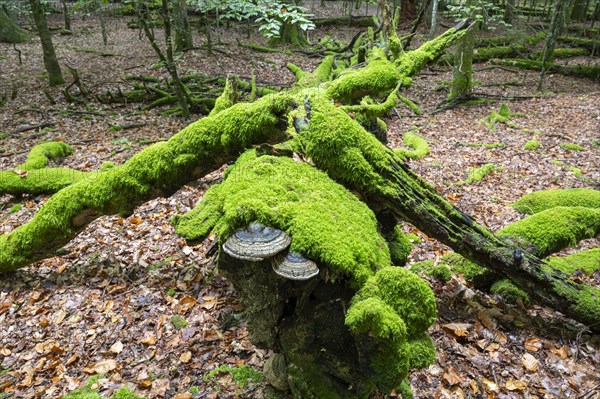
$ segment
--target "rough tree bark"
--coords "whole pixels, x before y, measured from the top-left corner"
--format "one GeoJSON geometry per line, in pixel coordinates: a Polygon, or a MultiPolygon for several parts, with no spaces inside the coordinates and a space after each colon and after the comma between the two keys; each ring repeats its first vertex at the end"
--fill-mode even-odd
{"type": "MultiPolygon", "coordinates": [[[[400,54],[395,58],[389,59],[382,49],[373,48],[365,66],[349,70],[332,81],[333,59],[327,57],[313,73],[295,70],[297,81],[291,90],[259,99],[255,102],[231,105],[229,92],[215,113],[192,124],[166,142],[154,144],[122,165],[82,180],[56,192],[30,222],[0,237],[0,271],[11,271],[40,259],[54,255],[55,251],[74,237],[89,223],[103,214],[130,213],[136,205],[153,197],[170,195],[179,187],[238,157],[241,152],[256,144],[283,143],[276,147],[262,146],[272,153],[295,153],[302,159],[308,159],[338,184],[358,193],[375,213],[382,215],[386,211],[394,217],[410,222],[426,234],[443,242],[465,257],[507,276],[528,292],[532,298],[588,325],[592,331],[600,331],[600,292],[592,287],[577,283],[509,240],[498,237],[453,206],[407,166],[399,155],[382,144],[359,123],[359,114],[369,123],[385,112],[395,98],[389,96],[383,104],[364,101],[364,97],[395,93],[399,86],[407,86],[424,65],[438,57],[448,46],[465,35],[466,26],[460,25],[413,51],[400,54]]],[[[410,343],[410,337],[418,335],[416,331],[406,332],[411,323],[383,324],[374,321],[366,324],[380,326],[379,338],[371,336],[363,317],[395,316],[386,310],[390,299],[376,283],[390,273],[395,276],[403,268],[392,268],[381,259],[373,264],[381,269],[376,272],[360,261],[348,268],[349,263],[331,256],[326,263],[336,264],[352,281],[350,285],[360,301],[354,302],[354,317],[347,316],[346,323],[357,339],[357,347],[374,348],[377,356],[366,363],[377,373],[366,385],[390,389],[390,379],[383,377],[389,354],[385,349],[393,342],[410,343]],[[375,290],[382,298],[360,297],[363,290],[375,290]],[[378,303],[377,312],[370,305],[371,298],[378,303]]],[[[254,218],[265,218],[253,197],[240,197],[244,206],[237,208],[235,216],[222,222],[222,211],[217,206],[200,225],[191,225],[199,236],[220,223],[219,233],[223,239],[254,218]]],[[[294,205],[302,196],[293,197],[293,190],[280,190],[278,195],[291,195],[294,205]]],[[[407,363],[401,363],[395,373],[404,376],[408,369],[407,363]]],[[[268,198],[269,210],[279,203],[275,196],[268,198]]],[[[265,162],[259,165],[266,172],[274,169],[265,162]]],[[[312,315],[310,306],[304,310],[312,315]]]]}
{"type": "Polygon", "coordinates": [[[40,0],[29,0],[38,34],[40,38],[42,46],[44,63],[48,76],[50,86],[55,86],[65,83],[60,66],[57,59],[55,51],[43,6],[40,2],[40,0]]]}

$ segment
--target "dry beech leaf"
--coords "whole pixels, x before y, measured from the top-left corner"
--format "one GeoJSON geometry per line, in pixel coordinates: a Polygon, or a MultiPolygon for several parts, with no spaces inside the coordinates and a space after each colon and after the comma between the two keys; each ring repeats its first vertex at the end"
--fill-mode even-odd
{"type": "Polygon", "coordinates": [[[457,336],[458,337],[463,337],[468,335],[468,329],[472,327],[472,325],[467,323],[448,323],[450,324],[445,324],[442,326],[446,331],[451,333],[457,336]]]}
{"type": "Polygon", "coordinates": [[[508,337],[503,332],[499,331],[498,330],[495,334],[495,338],[498,343],[502,344],[506,344],[508,341],[508,337]]]}
{"type": "Polygon", "coordinates": [[[151,332],[147,332],[143,335],[145,336],[139,340],[139,342],[148,345],[154,345],[157,341],[157,339],[155,335],[151,332]]]}
{"type": "Polygon", "coordinates": [[[197,301],[196,299],[188,295],[185,296],[179,300],[179,304],[180,308],[178,313],[182,315],[186,314],[188,312],[196,305],[197,301]]]}
{"type": "Polygon", "coordinates": [[[188,392],[184,393],[180,393],[174,396],[173,399],[192,399],[192,394],[188,392]]]}
{"type": "Polygon", "coordinates": [[[525,353],[522,358],[521,362],[525,368],[529,371],[533,372],[537,371],[538,367],[538,362],[536,358],[530,354],[529,353],[525,353]]]}
{"type": "Polygon", "coordinates": [[[469,380],[469,384],[472,390],[475,394],[479,393],[479,389],[475,380],[471,379],[469,380]]]}
{"type": "Polygon", "coordinates": [[[478,318],[485,327],[489,329],[494,329],[497,327],[497,323],[493,316],[490,315],[487,311],[483,310],[479,310],[478,313],[478,318]]]}
{"type": "Polygon", "coordinates": [[[559,356],[560,358],[564,360],[565,359],[568,357],[568,350],[566,346],[563,346],[557,349],[550,349],[550,352],[554,353],[554,354],[559,356]]]}
{"type": "Polygon", "coordinates": [[[487,379],[483,378],[482,382],[484,383],[488,390],[493,392],[497,392],[499,389],[498,385],[494,382],[487,379]]]}
{"type": "Polygon", "coordinates": [[[84,372],[91,374],[105,374],[118,368],[117,362],[113,359],[106,359],[99,362],[88,368],[84,368],[84,372]]]}
{"type": "Polygon", "coordinates": [[[464,379],[457,373],[455,369],[451,366],[444,372],[442,377],[445,382],[450,386],[453,386],[461,383],[464,379]]]}
{"type": "Polygon", "coordinates": [[[519,380],[508,379],[506,383],[506,389],[510,391],[519,390],[524,390],[527,386],[528,385],[524,382],[519,380]]]}
{"type": "Polygon", "coordinates": [[[19,384],[19,386],[26,387],[30,386],[33,382],[34,372],[35,374],[35,370],[32,366],[27,366],[22,369],[23,374],[24,373],[25,373],[25,377],[19,384]]]}
{"type": "Polygon", "coordinates": [[[123,343],[121,341],[117,341],[110,347],[109,351],[116,354],[120,354],[124,347],[123,343]]]}
{"type": "Polygon", "coordinates": [[[181,362],[186,363],[188,363],[191,359],[192,355],[191,351],[186,351],[180,355],[180,358],[181,362]]]}
{"type": "Polygon", "coordinates": [[[540,339],[538,338],[533,338],[526,340],[524,343],[524,348],[529,351],[534,352],[535,352],[539,351],[542,347],[542,343],[540,339]]]}

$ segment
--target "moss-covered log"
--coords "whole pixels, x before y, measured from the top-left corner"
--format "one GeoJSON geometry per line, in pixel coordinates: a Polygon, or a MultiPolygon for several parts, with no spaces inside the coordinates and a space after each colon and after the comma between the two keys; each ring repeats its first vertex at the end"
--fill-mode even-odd
{"type": "Polygon", "coordinates": [[[571,281],[567,275],[553,268],[530,253],[516,246],[511,242],[497,237],[446,201],[434,189],[408,168],[394,152],[380,145],[374,137],[369,135],[346,114],[315,92],[310,97],[310,121],[295,139],[297,150],[301,150],[320,168],[327,171],[334,179],[362,193],[374,210],[384,206],[394,212],[400,219],[409,221],[422,231],[448,245],[467,258],[507,276],[519,286],[527,291],[531,298],[554,308],[590,326],[595,331],[600,330],[600,292],[596,289],[571,281]]]}
{"type": "MultiPolygon", "coordinates": [[[[557,73],[569,76],[584,77],[596,81],[600,80],[600,67],[579,65],[563,65],[555,63],[551,64],[546,64],[546,71],[553,73],[557,73]]],[[[508,66],[531,70],[542,71],[542,62],[538,61],[523,59],[500,59],[492,61],[493,64],[498,65],[508,66]]]]}

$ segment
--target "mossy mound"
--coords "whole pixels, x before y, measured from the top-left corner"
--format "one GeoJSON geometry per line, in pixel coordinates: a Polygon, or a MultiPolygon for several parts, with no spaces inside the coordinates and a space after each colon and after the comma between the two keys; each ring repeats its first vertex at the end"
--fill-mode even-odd
{"type": "Polygon", "coordinates": [[[547,256],[564,248],[575,245],[582,239],[593,237],[600,232],[600,209],[596,209],[581,207],[557,207],[548,209],[527,217],[508,226],[497,233],[500,236],[509,237],[515,240],[517,244],[526,248],[531,247],[541,257],[547,256]]]}
{"type": "Polygon", "coordinates": [[[435,321],[437,314],[435,298],[427,283],[406,269],[394,267],[386,267],[377,272],[354,297],[346,315],[346,324],[355,335],[359,341],[377,341],[377,352],[372,355],[371,366],[375,372],[376,385],[382,390],[387,391],[399,386],[406,377],[409,369],[427,367],[435,358],[435,350],[430,338],[425,335],[427,328],[435,321]]]}
{"type": "Polygon", "coordinates": [[[401,266],[405,264],[408,256],[412,250],[413,245],[409,239],[401,230],[400,226],[395,226],[395,227],[391,235],[387,240],[392,264],[397,266],[401,266]]]}
{"type": "Polygon", "coordinates": [[[528,305],[530,301],[529,297],[526,292],[525,292],[512,283],[509,279],[503,279],[494,283],[490,288],[490,293],[492,294],[499,295],[505,302],[509,303],[514,304],[520,301],[525,305],[528,305]]]}
{"type": "Polygon", "coordinates": [[[561,206],[574,207],[600,208],[600,190],[584,188],[575,188],[571,189],[551,190],[538,191],[528,194],[519,199],[513,206],[519,212],[531,215],[548,209],[561,206]]]}
{"type": "Polygon", "coordinates": [[[547,260],[552,266],[566,273],[572,273],[578,270],[580,270],[589,275],[594,273],[600,269],[600,248],[594,248],[589,250],[583,251],[562,257],[552,257],[547,260]]]}
{"type": "Polygon", "coordinates": [[[325,173],[287,157],[257,156],[255,151],[248,151],[239,158],[235,165],[227,169],[225,182],[209,189],[200,203],[194,210],[174,220],[177,233],[188,239],[202,239],[212,230],[223,240],[237,230],[255,221],[286,231],[292,238],[291,250],[329,266],[334,275],[344,276],[359,287],[379,268],[390,264],[390,257],[386,243],[377,231],[377,222],[372,211],[345,188],[331,180],[325,173]]]}
{"type": "Polygon", "coordinates": [[[471,184],[475,182],[480,182],[484,178],[489,175],[497,171],[503,170],[503,168],[499,167],[492,163],[488,163],[478,168],[474,168],[470,170],[468,178],[462,184],[471,184]]]}

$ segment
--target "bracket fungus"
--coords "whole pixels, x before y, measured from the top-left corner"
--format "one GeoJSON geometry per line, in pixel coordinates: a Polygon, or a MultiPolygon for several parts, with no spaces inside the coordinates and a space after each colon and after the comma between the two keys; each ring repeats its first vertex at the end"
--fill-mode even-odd
{"type": "Polygon", "coordinates": [[[273,269],[277,275],[292,280],[307,280],[318,275],[319,273],[319,269],[314,261],[310,260],[295,252],[288,252],[287,254],[274,258],[272,265],[273,265],[273,269]]]}
{"type": "Polygon", "coordinates": [[[281,230],[262,225],[255,222],[248,225],[246,229],[236,231],[222,246],[223,250],[229,255],[238,259],[250,261],[261,261],[267,258],[271,257],[284,250],[290,245],[291,241],[290,237],[281,230]]]}

